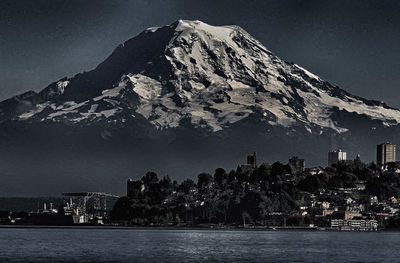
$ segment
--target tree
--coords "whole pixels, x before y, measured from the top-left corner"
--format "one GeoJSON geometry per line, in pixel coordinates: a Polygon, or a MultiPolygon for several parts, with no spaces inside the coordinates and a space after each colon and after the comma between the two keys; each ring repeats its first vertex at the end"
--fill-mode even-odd
{"type": "Polygon", "coordinates": [[[150,185],[153,184],[158,183],[158,178],[156,173],[150,171],[148,172],[147,172],[145,176],[142,179],[142,180],[146,185],[150,185]]]}
{"type": "Polygon", "coordinates": [[[314,193],[318,192],[321,187],[321,183],[319,179],[316,175],[310,175],[300,181],[298,185],[298,187],[299,189],[307,192],[314,193]]]}
{"type": "Polygon", "coordinates": [[[190,179],[187,179],[183,181],[178,187],[178,191],[182,192],[186,194],[188,194],[192,187],[193,188],[195,185],[194,181],[190,179]]]}
{"type": "Polygon", "coordinates": [[[213,181],[213,177],[210,174],[206,173],[202,173],[198,175],[198,181],[197,185],[199,188],[203,188],[204,186],[208,186],[213,181]]]}
{"type": "Polygon", "coordinates": [[[161,179],[159,183],[161,188],[164,189],[171,189],[173,186],[172,182],[169,176],[167,176],[169,175],[165,176],[161,179]]]}
{"type": "Polygon", "coordinates": [[[227,180],[228,176],[226,172],[223,168],[218,168],[215,170],[214,177],[214,182],[218,183],[217,184],[221,186],[226,180],[227,180]]]}
{"type": "Polygon", "coordinates": [[[291,171],[289,166],[287,165],[283,165],[283,164],[279,162],[274,162],[276,163],[272,164],[271,171],[271,175],[274,176],[289,174],[290,174],[291,171]]]}
{"type": "Polygon", "coordinates": [[[113,207],[110,213],[110,215],[111,219],[116,220],[128,220],[132,219],[131,208],[130,199],[127,197],[123,197],[119,198],[113,207]]]}

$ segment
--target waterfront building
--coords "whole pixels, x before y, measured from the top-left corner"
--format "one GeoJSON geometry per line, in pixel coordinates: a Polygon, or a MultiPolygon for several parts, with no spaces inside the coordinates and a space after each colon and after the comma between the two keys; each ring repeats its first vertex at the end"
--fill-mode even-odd
{"type": "Polygon", "coordinates": [[[377,145],[377,165],[380,167],[382,167],[388,163],[393,162],[395,162],[396,158],[396,145],[387,142],[385,143],[384,143],[377,145]]]}
{"type": "Polygon", "coordinates": [[[341,161],[346,161],[346,152],[343,151],[339,149],[338,150],[330,152],[328,152],[328,166],[332,166],[332,165],[337,163],[341,161]]]}
{"type": "Polygon", "coordinates": [[[377,221],[375,220],[354,220],[336,219],[332,219],[331,222],[331,228],[342,230],[350,230],[371,231],[377,231],[379,226],[377,221]]]}

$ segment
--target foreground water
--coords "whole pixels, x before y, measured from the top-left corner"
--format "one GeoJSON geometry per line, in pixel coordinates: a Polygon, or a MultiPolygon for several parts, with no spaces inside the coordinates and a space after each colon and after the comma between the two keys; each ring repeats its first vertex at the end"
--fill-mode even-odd
{"type": "Polygon", "coordinates": [[[392,232],[344,232],[322,231],[261,231],[205,230],[147,229],[77,228],[0,228],[0,262],[147,262],[297,262],[400,262],[400,233],[392,232]]]}

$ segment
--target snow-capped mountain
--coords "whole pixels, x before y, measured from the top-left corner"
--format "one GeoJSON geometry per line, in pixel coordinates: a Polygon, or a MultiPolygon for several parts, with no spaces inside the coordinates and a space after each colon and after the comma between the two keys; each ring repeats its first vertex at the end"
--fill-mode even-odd
{"type": "MultiPolygon", "coordinates": [[[[103,120],[124,122],[124,118],[134,118],[139,115],[158,128],[163,129],[178,127],[183,120],[187,119],[195,126],[208,127],[213,131],[219,131],[252,114],[259,114],[262,119],[272,125],[290,126],[294,124],[303,124],[311,133],[313,128],[328,128],[340,133],[348,131],[348,127],[339,126],[332,117],[332,113],[336,110],[366,115],[372,119],[382,121],[386,126],[397,125],[400,121],[400,111],[388,107],[383,103],[370,101],[354,96],[330,84],[299,66],[282,60],[269,51],[259,42],[238,26],[211,26],[199,21],[187,21],[182,20],[165,27],[148,29],[136,37],[119,46],[109,58],[93,71],[55,82],[39,94],[31,93],[10,99],[19,104],[19,109],[12,115],[6,115],[8,119],[27,121],[48,121],[74,123],[99,121],[103,120]],[[115,81],[109,80],[99,85],[108,75],[107,69],[114,71],[111,76],[115,81]],[[148,43],[158,42],[162,39],[163,46],[148,47],[148,43]],[[82,95],[80,89],[87,91],[90,95],[82,95]]],[[[7,112],[4,106],[2,102],[1,113],[7,112]]]]}
{"type": "MultiPolygon", "coordinates": [[[[369,158],[374,154],[365,150],[380,140],[395,140],[393,129],[397,129],[400,122],[400,111],[381,102],[368,100],[353,95],[323,80],[300,66],[285,61],[276,56],[239,26],[212,26],[200,21],[179,20],[171,25],[148,29],[117,47],[111,55],[94,70],[56,81],[40,92],[28,92],[0,103],[0,119],[3,137],[13,138],[9,131],[21,134],[46,134],[45,138],[33,140],[47,141],[56,134],[57,140],[68,140],[72,146],[76,139],[100,137],[100,144],[111,139],[127,142],[141,154],[144,148],[152,149],[147,154],[154,156],[166,151],[173,156],[158,156],[166,161],[160,169],[167,172],[179,170],[179,165],[174,164],[176,152],[184,152],[188,160],[180,163],[190,170],[192,161],[197,163],[196,169],[200,168],[197,157],[202,155],[201,151],[216,163],[227,164],[237,160],[247,150],[257,150],[269,159],[276,160],[294,153],[313,158],[311,162],[325,160],[320,155],[334,147],[354,147],[349,152],[360,152],[369,158]],[[230,152],[223,156],[227,143],[236,145],[236,153],[230,152]],[[190,151],[192,137],[197,139],[196,150],[190,151]],[[138,147],[137,139],[143,142],[142,148],[138,147]],[[214,152],[209,150],[214,147],[219,148],[214,152]],[[195,157],[187,157],[189,152],[195,157]],[[175,168],[169,169],[172,163],[175,168]]],[[[107,150],[114,147],[108,144],[107,150]]]]}

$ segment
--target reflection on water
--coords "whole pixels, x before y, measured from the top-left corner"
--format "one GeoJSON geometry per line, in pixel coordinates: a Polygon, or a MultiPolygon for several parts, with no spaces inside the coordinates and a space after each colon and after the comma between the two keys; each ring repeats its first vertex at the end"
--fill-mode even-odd
{"type": "Polygon", "coordinates": [[[102,228],[0,228],[0,262],[171,262],[400,262],[400,253],[398,247],[400,243],[400,234],[393,232],[348,232],[314,231],[259,231],[162,229],[102,228]]]}

